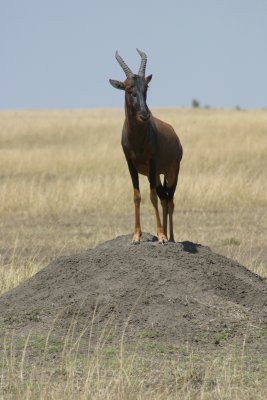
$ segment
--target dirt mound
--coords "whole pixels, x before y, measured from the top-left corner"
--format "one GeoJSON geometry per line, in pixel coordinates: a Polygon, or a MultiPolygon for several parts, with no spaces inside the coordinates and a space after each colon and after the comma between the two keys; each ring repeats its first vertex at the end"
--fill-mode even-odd
{"type": "Polygon", "coordinates": [[[0,318],[4,324],[25,329],[47,329],[53,325],[55,330],[63,335],[75,320],[76,331],[80,333],[85,326],[94,323],[94,331],[100,332],[108,325],[120,334],[125,329],[126,340],[133,340],[136,336],[140,337],[153,336],[176,343],[206,340],[219,341],[218,337],[230,337],[250,329],[255,330],[266,330],[267,312],[267,286],[265,281],[236,262],[214,253],[207,247],[189,242],[161,245],[154,241],[152,236],[144,234],[140,245],[131,245],[130,236],[121,236],[80,254],[58,258],[29,280],[20,285],[0,298],[0,318]]]}

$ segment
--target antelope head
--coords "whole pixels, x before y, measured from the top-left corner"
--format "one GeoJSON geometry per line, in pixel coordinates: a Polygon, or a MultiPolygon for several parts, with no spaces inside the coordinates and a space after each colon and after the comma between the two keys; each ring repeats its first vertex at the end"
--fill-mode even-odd
{"type": "Polygon", "coordinates": [[[115,56],[119,64],[123,70],[126,76],[126,80],[123,82],[116,80],[109,79],[112,86],[117,89],[124,90],[125,92],[125,97],[126,105],[137,118],[140,122],[145,122],[149,120],[151,115],[150,111],[146,103],[148,84],[152,78],[152,74],[146,77],[145,74],[146,65],[147,61],[147,57],[145,53],[137,49],[137,50],[141,57],[141,62],[138,74],[134,74],[117,52],[116,52],[115,56]]]}

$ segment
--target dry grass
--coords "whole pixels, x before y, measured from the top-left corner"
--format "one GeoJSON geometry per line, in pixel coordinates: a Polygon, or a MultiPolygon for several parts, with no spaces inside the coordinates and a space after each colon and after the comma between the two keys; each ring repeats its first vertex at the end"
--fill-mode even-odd
{"type": "MultiPolygon", "coordinates": [[[[120,146],[120,134],[122,123],[122,112],[116,111],[79,111],[75,112],[45,112],[1,113],[1,162],[1,213],[8,215],[27,213],[28,217],[59,215],[73,213],[110,212],[119,214],[129,210],[128,201],[131,197],[129,187],[129,177],[120,146]]],[[[171,122],[179,133],[184,147],[184,156],[180,183],[178,210],[213,210],[246,207],[266,207],[266,192],[262,184],[266,178],[266,132],[267,112],[202,111],[158,110],[157,115],[171,122]]]]}
{"type": "Polygon", "coordinates": [[[2,360],[0,370],[0,399],[24,400],[47,399],[85,400],[89,399],[122,400],[146,399],[155,400],[182,400],[187,399],[196,400],[200,399],[207,400],[219,399],[224,400],[265,400],[267,385],[266,379],[267,369],[266,359],[260,363],[256,355],[248,358],[245,353],[246,342],[242,347],[234,347],[229,351],[210,355],[196,353],[187,348],[176,349],[174,353],[167,347],[162,346],[158,348],[150,346],[150,350],[145,350],[140,343],[134,349],[126,350],[122,342],[117,346],[107,345],[101,337],[96,347],[92,348],[89,343],[81,352],[80,341],[70,341],[70,337],[66,337],[63,343],[52,339],[48,333],[47,337],[32,333],[27,338],[25,342],[20,344],[19,350],[9,338],[5,338],[2,349],[2,360]]]}
{"type": "MultiPolygon", "coordinates": [[[[133,207],[131,183],[120,144],[120,135],[123,118],[122,110],[87,110],[83,111],[50,111],[0,112],[0,293],[8,290],[35,273],[51,259],[61,254],[76,252],[121,234],[130,233],[133,220],[133,207]]],[[[155,115],[171,123],[179,134],[184,148],[184,156],[176,198],[175,221],[176,240],[188,240],[208,245],[215,250],[236,259],[257,273],[267,277],[267,248],[266,244],[267,222],[267,190],[267,111],[181,110],[154,110],[155,115]]],[[[109,355],[99,349],[85,360],[59,352],[58,359],[65,363],[62,370],[56,362],[53,369],[45,362],[36,369],[27,362],[28,342],[19,357],[14,349],[18,343],[8,344],[2,345],[2,370],[0,380],[0,398],[28,399],[43,398],[63,399],[200,399],[265,399],[265,389],[262,372],[266,365],[246,364],[245,356],[234,350],[224,357],[196,360],[193,355],[171,357],[159,355],[140,356],[138,352],[123,354],[112,348],[109,355]]],[[[141,178],[143,231],[155,233],[155,224],[146,177],[141,178]]]]}
{"type": "MultiPolygon", "coordinates": [[[[19,267],[35,260],[38,266],[59,254],[94,246],[98,243],[120,234],[129,233],[133,220],[132,190],[129,175],[120,145],[120,135],[123,118],[123,110],[89,110],[85,111],[50,111],[0,112],[0,207],[1,219],[0,250],[2,263],[19,267]]],[[[175,232],[177,240],[189,240],[206,244],[227,255],[235,258],[259,273],[267,274],[262,260],[266,260],[267,249],[265,243],[267,224],[266,220],[267,136],[267,111],[177,110],[155,110],[154,114],[174,125],[183,143],[184,153],[178,189],[176,193],[175,232]]],[[[155,226],[153,212],[149,199],[148,179],[141,177],[143,230],[155,233],[155,226]]]]}

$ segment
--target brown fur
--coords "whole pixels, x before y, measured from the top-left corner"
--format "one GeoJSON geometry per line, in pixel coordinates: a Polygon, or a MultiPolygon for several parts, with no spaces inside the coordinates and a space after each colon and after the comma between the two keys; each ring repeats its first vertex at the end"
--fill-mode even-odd
{"type": "MultiPolygon", "coordinates": [[[[160,175],[164,175],[167,181],[167,188],[176,186],[179,170],[180,162],[182,158],[182,147],[178,137],[172,127],[168,124],[156,118],[151,115],[150,119],[146,122],[140,121],[127,105],[127,92],[126,94],[125,109],[126,115],[122,135],[122,145],[126,159],[130,159],[138,172],[143,175],[149,176],[149,163],[152,158],[155,158],[157,167],[156,172],[156,186],[160,185],[160,175]],[[151,124],[155,129],[158,144],[156,150],[148,135],[151,124]]],[[[163,199],[161,202],[163,210],[163,227],[161,223],[158,210],[158,205],[156,192],[155,189],[151,195],[151,199],[155,212],[157,227],[157,235],[160,241],[164,242],[167,241],[167,218],[169,214],[170,231],[169,240],[174,242],[173,225],[173,213],[174,207],[173,198],[169,201],[163,199]]],[[[135,207],[135,227],[137,219],[140,225],[140,203],[137,210],[135,207]]],[[[132,242],[139,242],[141,233],[140,227],[140,234],[136,234],[136,227],[132,242]]]]}

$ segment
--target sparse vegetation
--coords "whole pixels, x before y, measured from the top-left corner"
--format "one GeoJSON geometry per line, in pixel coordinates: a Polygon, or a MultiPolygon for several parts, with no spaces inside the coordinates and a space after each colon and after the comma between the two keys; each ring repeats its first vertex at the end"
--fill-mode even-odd
{"type": "Polygon", "coordinates": [[[197,99],[193,99],[192,102],[192,108],[199,108],[200,107],[200,103],[197,99]]]}
{"type": "Polygon", "coordinates": [[[54,339],[50,332],[46,337],[36,334],[27,336],[26,340],[14,343],[10,337],[4,337],[1,345],[0,390],[0,398],[19,400],[23,399],[34,400],[38,398],[47,399],[64,399],[68,400],[77,399],[149,399],[153,400],[168,399],[234,399],[266,399],[266,387],[267,362],[256,354],[247,356],[245,341],[242,347],[233,347],[230,351],[220,350],[213,354],[195,352],[187,348],[182,350],[169,348],[156,342],[144,343],[140,342],[133,348],[125,348],[123,342],[107,347],[100,337],[97,346],[93,347],[88,342],[86,348],[81,340],[75,341],[68,337],[60,342],[54,339]]]}
{"type": "MultiPolygon", "coordinates": [[[[120,139],[123,114],[122,110],[104,111],[90,111],[34,112],[0,112],[0,167],[1,171],[0,190],[0,208],[1,218],[0,251],[1,293],[9,289],[36,272],[51,259],[59,255],[73,252],[90,247],[120,234],[130,233],[133,228],[133,206],[131,182],[120,144],[120,139]]],[[[262,275],[267,274],[261,261],[265,252],[266,208],[266,195],[265,184],[267,176],[266,159],[267,144],[266,135],[267,111],[250,111],[241,114],[235,111],[203,110],[156,110],[154,114],[171,123],[178,132],[184,147],[184,154],[176,197],[175,222],[175,238],[180,241],[187,240],[208,245],[237,260],[262,275]]],[[[142,195],[141,214],[143,231],[155,232],[153,211],[149,199],[149,191],[145,176],[140,178],[142,195]]]]}
{"type": "MultiPolygon", "coordinates": [[[[1,215],[0,244],[0,290],[2,294],[34,274],[56,256],[72,253],[90,247],[121,234],[130,233],[133,225],[133,206],[131,182],[120,146],[120,135],[123,118],[122,110],[105,111],[92,110],[86,111],[38,112],[0,112],[0,211],[1,215]]],[[[7,399],[61,399],[64,392],[64,399],[135,399],[200,399],[266,399],[266,363],[259,354],[247,355],[244,348],[233,348],[213,354],[198,354],[187,348],[177,351],[157,343],[157,331],[146,331],[140,340],[144,347],[136,349],[124,349],[122,344],[113,343],[113,335],[105,339],[105,347],[100,340],[98,347],[81,352],[77,350],[79,345],[64,337],[63,342],[46,335],[34,333],[28,339],[21,342],[10,334],[0,337],[0,398],[7,399]]],[[[267,142],[266,137],[267,111],[192,110],[156,110],[154,114],[172,124],[178,132],[184,148],[184,156],[176,195],[175,234],[177,240],[201,243],[238,261],[260,275],[267,277],[266,256],[266,218],[267,142]]],[[[143,231],[155,232],[153,209],[150,204],[148,186],[142,177],[141,182],[142,201],[141,212],[143,231]]],[[[225,342],[229,332],[214,338],[219,344],[225,342]]],[[[38,322],[39,309],[28,317],[38,322]]]]}

